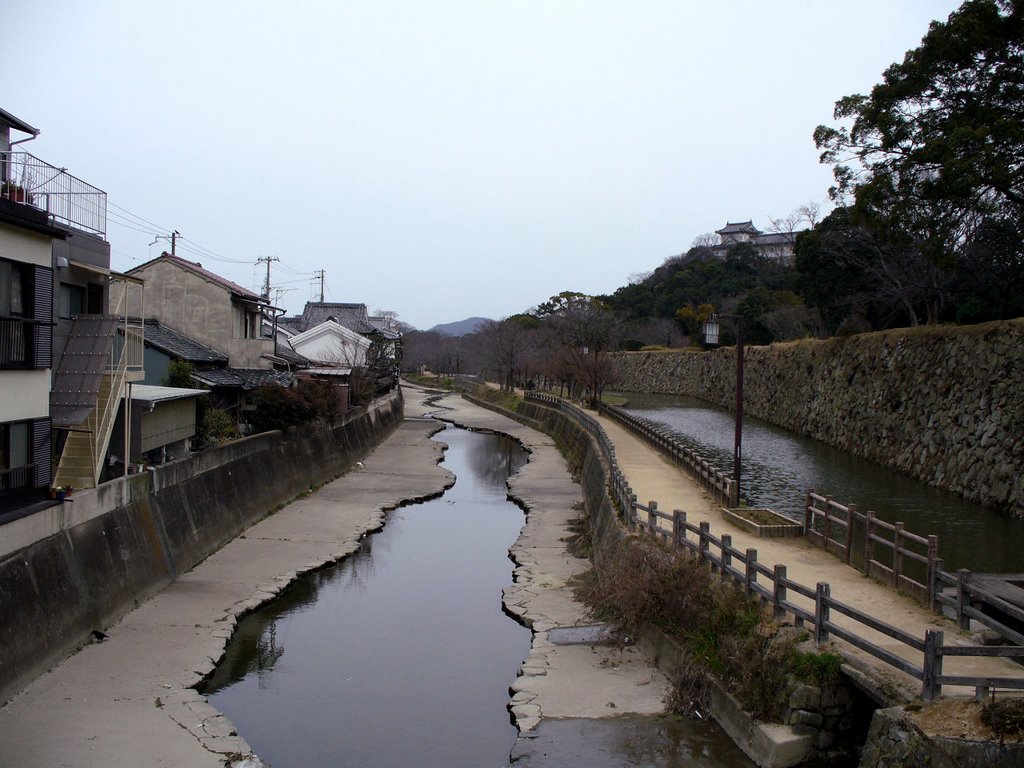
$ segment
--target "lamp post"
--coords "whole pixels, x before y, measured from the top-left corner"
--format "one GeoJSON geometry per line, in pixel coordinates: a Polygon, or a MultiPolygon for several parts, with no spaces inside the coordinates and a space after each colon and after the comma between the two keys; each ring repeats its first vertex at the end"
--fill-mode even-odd
{"type": "Polygon", "coordinates": [[[711,318],[704,323],[705,344],[716,346],[719,342],[719,318],[733,320],[736,328],[736,379],[735,420],[733,468],[736,502],[738,506],[740,494],[743,409],[743,383],[744,359],[743,316],[734,314],[712,314],[711,318]]]}

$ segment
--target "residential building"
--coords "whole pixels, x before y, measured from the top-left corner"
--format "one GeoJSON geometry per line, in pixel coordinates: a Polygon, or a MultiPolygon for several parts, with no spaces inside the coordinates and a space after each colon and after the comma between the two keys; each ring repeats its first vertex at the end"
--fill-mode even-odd
{"type": "Polygon", "coordinates": [[[50,484],[92,488],[98,481],[113,424],[127,384],[141,377],[141,332],[109,306],[109,286],[112,278],[124,281],[123,297],[142,292],[139,282],[110,273],[109,244],[105,241],[106,195],[101,190],[15,147],[36,137],[40,131],[0,109],[0,212],[4,229],[0,244],[2,306],[4,391],[11,393],[0,407],[0,422],[4,422],[4,465],[7,492],[19,492],[26,503],[50,484]],[[12,142],[11,131],[28,136],[12,142]]]}
{"type": "Polygon", "coordinates": [[[267,384],[290,385],[293,381],[289,361],[275,354],[275,339],[263,332],[276,310],[261,296],[193,262],[164,252],[160,257],[132,269],[127,274],[145,284],[145,308],[139,312],[150,335],[146,340],[146,357],[154,369],[145,382],[151,385],[163,385],[171,360],[182,360],[193,365],[192,378],[195,384],[209,389],[213,406],[230,412],[242,428],[246,413],[254,407],[250,397],[252,390],[267,384]]]}
{"type": "Polygon", "coordinates": [[[230,368],[267,370],[273,367],[274,340],[262,334],[262,319],[274,313],[274,308],[261,296],[204,268],[201,263],[189,261],[174,255],[164,253],[159,257],[130,270],[126,274],[144,281],[146,286],[145,319],[158,321],[162,325],[227,356],[230,368]]]}
{"type": "Polygon", "coordinates": [[[292,333],[304,333],[327,321],[331,321],[369,339],[376,348],[369,351],[370,356],[376,360],[383,361],[390,367],[401,362],[401,335],[394,326],[393,322],[387,316],[369,316],[366,303],[307,302],[301,316],[279,318],[278,325],[292,333]]]}

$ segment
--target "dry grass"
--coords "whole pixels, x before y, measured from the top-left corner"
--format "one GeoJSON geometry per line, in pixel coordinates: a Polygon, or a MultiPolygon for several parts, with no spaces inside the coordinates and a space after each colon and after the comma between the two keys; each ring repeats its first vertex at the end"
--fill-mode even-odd
{"type": "Polygon", "coordinates": [[[1008,699],[982,703],[968,698],[948,698],[923,706],[919,710],[909,712],[910,716],[922,731],[928,735],[979,741],[998,741],[1017,742],[1024,741],[1024,699],[1008,699]]]}
{"type": "Polygon", "coordinates": [[[752,599],[711,573],[706,566],[689,556],[679,556],[646,539],[627,538],[611,552],[605,553],[596,567],[577,582],[577,596],[590,606],[595,619],[617,623],[627,635],[635,635],[647,626],[654,624],[683,645],[693,665],[676,695],[676,704],[684,712],[700,702],[704,690],[700,682],[710,675],[721,681],[756,718],[778,721],[786,705],[793,681],[806,676],[804,670],[817,670],[823,666],[807,662],[806,655],[797,654],[798,632],[779,624],[752,599]]]}

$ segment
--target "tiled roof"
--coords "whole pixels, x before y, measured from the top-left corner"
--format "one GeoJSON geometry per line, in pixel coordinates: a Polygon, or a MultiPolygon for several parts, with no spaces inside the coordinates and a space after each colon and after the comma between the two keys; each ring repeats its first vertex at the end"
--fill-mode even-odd
{"type": "Polygon", "coordinates": [[[129,270],[127,274],[132,275],[157,262],[169,263],[196,274],[212,282],[241,297],[255,301],[265,303],[260,295],[202,267],[201,263],[189,261],[180,257],[170,255],[165,252],[159,257],[129,270]]]}
{"type": "Polygon", "coordinates": [[[268,384],[277,384],[288,387],[293,381],[292,373],[264,369],[225,368],[197,371],[192,372],[192,377],[195,381],[211,387],[238,388],[247,390],[268,384]]]}
{"type": "Polygon", "coordinates": [[[785,245],[790,246],[795,243],[796,232],[784,232],[780,233],[770,233],[759,235],[752,240],[757,246],[764,246],[785,245]]]}
{"type": "Polygon", "coordinates": [[[379,336],[391,340],[400,338],[400,334],[384,327],[386,321],[382,318],[368,316],[366,303],[307,302],[301,316],[283,317],[278,320],[278,325],[296,333],[305,332],[329,320],[333,320],[348,329],[366,336],[379,336]]]}
{"type": "Polygon", "coordinates": [[[715,232],[721,235],[741,233],[745,233],[760,234],[760,231],[752,223],[752,219],[744,222],[727,222],[726,226],[715,232]]]}
{"type": "Polygon", "coordinates": [[[166,353],[172,357],[192,363],[215,364],[227,364],[228,357],[161,324],[156,320],[145,320],[145,344],[166,353]]]}

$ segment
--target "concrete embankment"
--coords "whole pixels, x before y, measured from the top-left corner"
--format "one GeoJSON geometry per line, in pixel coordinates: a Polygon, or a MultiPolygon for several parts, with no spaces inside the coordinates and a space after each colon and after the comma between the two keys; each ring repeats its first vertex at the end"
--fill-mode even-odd
{"type": "Polygon", "coordinates": [[[90,637],[92,630],[101,630],[143,600],[159,591],[255,522],[289,500],[345,471],[387,436],[401,421],[402,403],[397,392],[330,430],[261,434],[77,494],[64,503],[4,526],[0,565],[0,701],[4,699],[90,637]]]}
{"type": "MultiPolygon", "coordinates": [[[[0,711],[0,765],[48,768],[57,765],[120,767],[151,766],[222,766],[231,761],[254,766],[242,760],[250,749],[230,724],[193,689],[221,656],[238,617],[269,600],[301,574],[354,553],[365,533],[382,526],[387,509],[439,493],[454,480],[439,464],[443,448],[430,438],[437,426],[427,421],[396,422],[401,411],[395,408],[389,437],[375,450],[366,442],[364,463],[250,527],[107,629],[108,639],[88,645],[36,679],[0,711]]],[[[228,490],[253,499],[258,493],[230,484],[228,490]]],[[[269,501],[262,497],[257,508],[261,517],[269,501]]]]}
{"type": "MultiPolygon", "coordinates": [[[[813,438],[886,467],[1016,515],[1024,515],[1024,456],[1019,435],[1024,434],[1024,319],[983,325],[902,329],[820,341],[806,340],[748,348],[745,357],[745,410],[748,415],[813,438]]],[[[689,395],[730,408],[735,398],[735,349],[727,348],[705,352],[634,352],[615,355],[620,377],[617,387],[629,391],[689,395]]]]}

